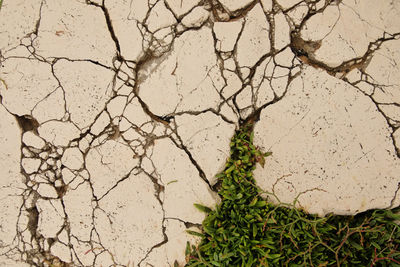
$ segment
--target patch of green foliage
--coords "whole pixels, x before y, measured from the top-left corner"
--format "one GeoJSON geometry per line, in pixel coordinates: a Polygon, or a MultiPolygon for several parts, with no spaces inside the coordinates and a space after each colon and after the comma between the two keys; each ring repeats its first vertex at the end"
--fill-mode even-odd
{"type": "Polygon", "coordinates": [[[208,214],[202,225],[202,233],[191,231],[187,232],[202,238],[198,246],[187,244],[186,251],[187,267],[202,266],[353,266],[400,266],[400,227],[396,222],[400,217],[397,213],[400,209],[388,210],[371,210],[355,216],[345,216],[331,215],[321,218],[315,215],[308,214],[298,209],[294,208],[294,204],[289,206],[271,204],[261,197],[262,191],[256,186],[252,173],[257,163],[264,165],[264,157],[270,155],[263,153],[253,145],[252,126],[247,126],[237,132],[230,144],[231,154],[223,172],[217,176],[223,184],[219,192],[222,201],[214,210],[199,204],[194,205],[201,211],[208,214]]]}

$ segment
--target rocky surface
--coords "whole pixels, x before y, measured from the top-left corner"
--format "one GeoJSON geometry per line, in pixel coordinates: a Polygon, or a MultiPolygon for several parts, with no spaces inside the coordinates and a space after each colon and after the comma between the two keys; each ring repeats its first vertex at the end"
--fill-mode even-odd
{"type": "Polygon", "coordinates": [[[255,143],[266,151],[273,151],[264,168],[256,168],[255,175],[261,188],[276,195],[283,202],[291,202],[298,197],[297,205],[308,211],[322,215],[331,212],[342,214],[356,213],[372,208],[388,208],[400,205],[400,63],[400,5],[397,1],[303,0],[216,1],[146,0],[119,1],[101,0],[47,1],[4,0],[0,12],[0,206],[0,266],[173,266],[175,261],[183,266],[186,241],[194,241],[184,230],[198,228],[205,215],[194,209],[193,202],[211,206],[219,201],[214,176],[222,169],[229,154],[229,142],[236,128],[248,121],[255,121],[255,143]]]}

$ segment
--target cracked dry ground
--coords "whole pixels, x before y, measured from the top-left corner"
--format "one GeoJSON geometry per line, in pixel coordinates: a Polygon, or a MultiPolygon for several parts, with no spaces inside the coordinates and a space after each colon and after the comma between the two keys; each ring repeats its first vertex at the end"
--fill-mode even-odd
{"type": "Polygon", "coordinates": [[[309,212],[323,215],[327,213],[352,214],[372,208],[388,208],[400,205],[400,1],[356,0],[120,0],[69,0],[4,0],[0,13],[0,266],[173,266],[175,259],[182,266],[185,262],[184,249],[187,241],[195,241],[184,230],[199,227],[205,215],[194,209],[193,202],[211,206],[219,201],[214,176],[222,169],[229,154],[229,142],[235,130],[247,121],[255,121],[255,143],[265,151],[273,151],[264,168],[257,168],[254,176],[263,190],[272,191],[284,202],[290,202],[302,191],[298,205],[309,212]]]}

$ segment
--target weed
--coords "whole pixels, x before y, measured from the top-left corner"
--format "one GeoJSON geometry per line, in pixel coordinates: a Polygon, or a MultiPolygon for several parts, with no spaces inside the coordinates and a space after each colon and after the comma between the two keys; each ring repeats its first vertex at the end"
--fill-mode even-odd
{"type": "Polygon", "coordinates": [[[260,196],[263,192],[256,186],[252,173],[257,163],[264,165],[265,159],[271,153],[263,153],[253,145],[252,126],[248,125],[236,133],[231,142],[231,154],[226,164],[224,171],[217,176],[222,184],[219,192],[222,202],[213,209],[198,204],[194,205],[201,211],[208,214],[202,224],[202,233],[187,231],[191,234],[201,237],[201,241],[198,246],[187,244],[186,251],[187,267],[202,266],[314,266],[400,266],[400,227],[396,222],[400,217],[397,213],[400,209],[388,210],[372,210],[353,216],[340,216],[331,214],[322,218],[304,212],[291,206],[273,205],[260,196]]]}

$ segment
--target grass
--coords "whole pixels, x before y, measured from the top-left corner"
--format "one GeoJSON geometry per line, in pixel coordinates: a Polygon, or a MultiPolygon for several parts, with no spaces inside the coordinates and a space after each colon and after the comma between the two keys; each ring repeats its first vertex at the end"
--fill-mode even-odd
{"type": "Polygon", "coordinates": [[[201,237],[201,241],[197,246],[188,243],[186,249],[186,267],[203,266],[318,266],[400,266],[400,227],[395,220],[400,220],[400,207],[392,210],[370,210],[354,216],[345,216],[331,215],[321,218],[294,208],[294,204],[290,206],[276,205],[267,202],[261,195],[265,193],[256,186],[252,173],[257,163],[263,166],[266,158],[269,154],[263,153],[253,145],[252,126],[248,125],[239,130],[231,140],[231,154],[226,164],[224,171],[217,176],[222,184],[219,194],[222,202],[213,209],[199,204],[194,205],[201,211],[208,214],[202,224],[202,232],[187,231],[191,234],[201,237]]]}

